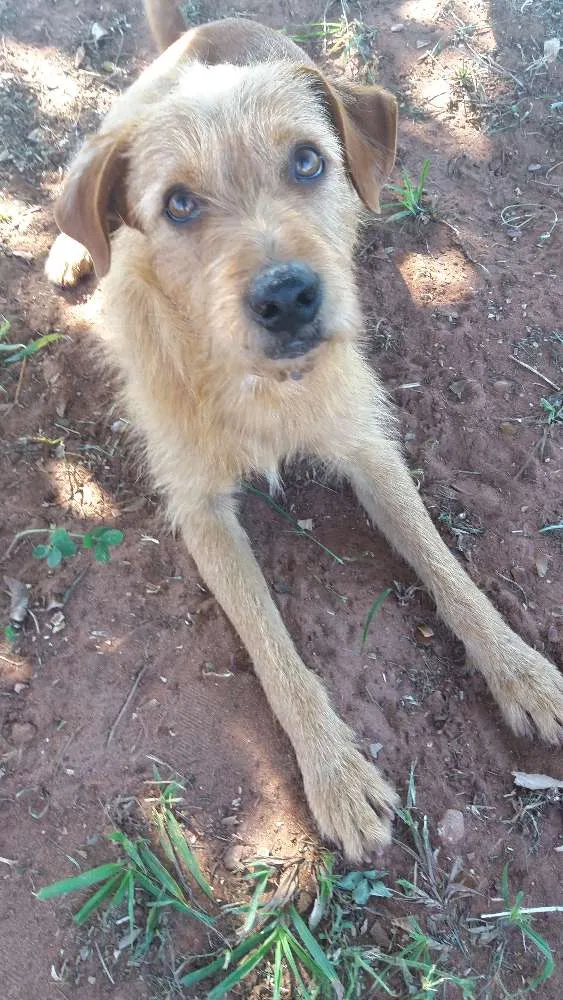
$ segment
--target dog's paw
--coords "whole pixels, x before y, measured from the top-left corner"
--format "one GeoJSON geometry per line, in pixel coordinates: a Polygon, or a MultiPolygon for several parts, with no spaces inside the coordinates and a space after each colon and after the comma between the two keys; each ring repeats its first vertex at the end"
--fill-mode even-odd
{"type": "Polygon", "coordinates": [[[73,288],[86,276],[93,271],[93,262],[87,249],[81,244],[67,235],[61,233],[56,239],[51,248],[45,264],[44,271],[47,278],[51,283],[64,288],[73,288]]]}
{"type": "Polygon", "coordinates": [[[303,772],[304,784],[308,802],[322,836],[341,847],[348,861],[356,863],[364,861],[377,849],[389,844],[391,837],[391,824],[394,809],[399,803],[398,796],[373,765],[368,762],[351,742],[346,745],[337,747],[329,760],[326,755],[316,761],[308,772],[303,772]]]}
{"type": "Polygon", "coordinates": [[[513,635],[495,657],[499,662],[488,668],[485,675],[492,692],[508,725],[518,735],[537,736],[551,744],[563,743],[563,676],[555,666],[517,637],[513,635]]]}

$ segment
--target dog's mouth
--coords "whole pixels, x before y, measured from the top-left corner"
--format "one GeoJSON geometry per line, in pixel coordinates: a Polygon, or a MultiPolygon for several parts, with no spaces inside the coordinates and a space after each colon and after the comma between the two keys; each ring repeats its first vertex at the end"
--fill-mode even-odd
{"type": "Polygon", "coordinates": [[[326,338],[321,321],[317,318],[312,322],[301,327],[296,331],[281,331],[269,336],[268,341],[264,346],[264,354],[269,359],[277,361],[290,360],[303,357],[309,354],[318,347],[326,338]]]}

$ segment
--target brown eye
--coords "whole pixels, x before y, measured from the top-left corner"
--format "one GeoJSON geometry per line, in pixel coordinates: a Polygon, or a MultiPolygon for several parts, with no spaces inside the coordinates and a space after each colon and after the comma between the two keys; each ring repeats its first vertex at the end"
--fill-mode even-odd
{"type": "Polygon", "coordinates": [[[180,224],[192,221],[201,214],[202,206],[200,200],[185,188],[179,187],[172,190],[167,196],[165,203],[165,209],[167,217],[175,224],[180,224]]]}
{"type": "Polygon", "coordinates": [[[292,169],[294,178],[299,181],[307,181],[316,179],[321,176],[325,168],[325,160],[315,147],[307,145],[303,145],[296,148],[293,154],[292,161],[292,169]]]}

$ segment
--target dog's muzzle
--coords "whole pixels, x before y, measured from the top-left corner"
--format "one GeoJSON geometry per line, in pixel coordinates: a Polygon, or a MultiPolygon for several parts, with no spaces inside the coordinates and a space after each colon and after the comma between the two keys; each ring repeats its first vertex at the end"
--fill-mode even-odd
{"type": "Polygon", "coordinates": [[[319,344],[323,337],[322,326],[318,316],[323,297],[320,277],[307,265],[299,262],[277,264],[262,271],[255,277],[248,290],[247,302],[253,319],[259,326],[271,335],[264,349],[267,356],[273,359],[295,358],[307,353],[319,344]]]}

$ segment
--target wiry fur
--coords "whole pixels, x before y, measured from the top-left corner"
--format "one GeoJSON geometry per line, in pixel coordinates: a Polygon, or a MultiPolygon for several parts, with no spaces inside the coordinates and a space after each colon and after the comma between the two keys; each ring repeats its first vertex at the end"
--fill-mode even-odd
{"type": "MultiPolygon", "coordinates": [[[[351,730],[335,715],[319,679],[304,666],[292,643],[236,517],[235,489],[239,479],[258,473],[276,482],[281,461],[302,454],[313,455],[349,478],[366,510],[428,587],[444,620],[465,644],[469,656],[486,679],[508,723],[518,733],[536,732],[551,743],[561,739],[563,681],[556,668],[516,636],[466,575],[434,529],[402,458],[385,392],[359,350],[361,323],[351,256],[362,209],[356,191],[371,208],[377,201],[379,179],[393,161],[395,116],[393,99],[377,89],[339,96],[292,43],[246,21],[209,25],[181,37],[118,102],[73,167],[57,211],[60,228],[88,245],[102,274],[110,267],[109,214],[127,222],[111,240],[111,267],[103,283],[105,316],[100,330],[124,380],[128,409],[145,442],[152,477],[166,496],[169,516],[181,533],[205,580],[242,636],[272,708],[295,747],[310,807],[321,831],[355,861],[388,840],[395,793],[358,751],[351,730]],[[293,360],[272,361],[264,350],[268,335],[248,318],[244,295],[253,276],[269,262],[304,260],[319,274],[325,290],[321,318],[326,339],[310,353],[293,360]],[[306,187],[289,184],[285,163],[291,143],[304,140],[319,144],[330,166],[321,184],[306,187]],[[208,209],[192,226],[174,228],[162,213],[165,189],[179,180],[205,199],[208,209]],[[234,65],[224,65],[230,40],[234,65]]],[[[61,283],[87,266],[88,254],[63,236],[52,249],[46,272],[61,283]]],[[[156,39],[174,40],[177,24],[168,4],[148,3],[156,39]]]]}

